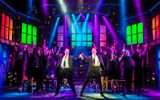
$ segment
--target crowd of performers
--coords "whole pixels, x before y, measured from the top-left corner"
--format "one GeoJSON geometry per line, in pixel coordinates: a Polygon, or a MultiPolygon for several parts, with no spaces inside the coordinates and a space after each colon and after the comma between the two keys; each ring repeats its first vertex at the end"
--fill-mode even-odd
{"type": "MultiPolygon", "coordinates": [[[[56,52],[56,48],[51,48],[50,50],[45,46],[41,47],[27,46],[22,47],[18,45],[14,46],[14,50],[12,53],[12,57],[15,58],[11,60],[11,66],[12,64],[11,70],[15,72],[17,74],[18,84],[20,86],[22,85],[22,81],[25,75],[26,76],[27,76],[29,81],[30,80],[34,79],[36,83],[36,90],[37,92],[42,90],[42,85],[43,79],[45,79],[48,74],[52,77],[57,77],[57,84],[56,88],[55,95],[58,95],[63,78],[67,78],[70,86],[75,96],[77,95],[76,92],[73,82],[73,62],[75,62],[78,60],[82,60],[89,65],[87,75],[81,90],[80,95],[82,96],[86,86],[90,79],[94,78],[98,84],[99,85],[100,93],[103,97],[103,92],[108,92],[108,80],[111,80],[111,88],[119,87],[118,86],[118,82],[121,78],[121,68],[125,69],[124,70],[123,79],[126,80],[126,88],[127,92],[131,92],[133,75],[134,75],[134,91],[138,93],[141,89],[142,85],[142,81],[143,75],[142,75],[145,65],[146,67],[147,48],[147,44],[127,47],[126,48],[125,44],[119,53],[117,49],[117,43],[115,40],[114,43],[108,48],[102,48],[102,49],[98,51],[96,47],[92,47],[91,50],[91,55],[87,56],[82,53],[77,57],[74,57],[70,55],[70,53],[71,49],[66,48],[62,51],[60,47],[56,52]]],[[[31,86],[28,86],[28,87],[27,91],[31,91],[31,86]]]]}

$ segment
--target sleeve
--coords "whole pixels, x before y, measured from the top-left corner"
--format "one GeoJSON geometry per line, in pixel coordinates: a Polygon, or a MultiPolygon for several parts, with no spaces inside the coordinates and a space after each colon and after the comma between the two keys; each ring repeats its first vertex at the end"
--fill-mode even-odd
{"type": "Polygon", "coordinates": [[[55,54],[54,54],[52,54],[52,56],[57,62],[59,58],[59,56],[55,54]]]}

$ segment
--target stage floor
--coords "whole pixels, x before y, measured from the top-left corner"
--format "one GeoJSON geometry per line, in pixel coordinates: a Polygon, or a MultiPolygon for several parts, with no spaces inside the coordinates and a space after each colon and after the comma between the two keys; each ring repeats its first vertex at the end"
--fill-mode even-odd
{"type": "Polygon", "coordinates": [[[160,91],[154,89],[144,88],[144,92],[140,93],[139,95],[133,94],[126,94],[126,96],[124,96],[123,97],[122,92],[116,93],[104,93],[104,94],[106,98],[102,97],[101,97],[99,93],[94,91],[91,89],[87,88],[85,91],[83,96],[81,98],[79,95],[79,91],[80,93],[81,86],[76,86],[75,85],[78,96],[76,97],[74,97],[70,88],[66,88],[66,89],[61,88],[60,94],[58,96],[54,96],[54,93],[49,92],[45,93],[35,94],[34,95],[31,93],[22,92],[22,93],[14,91],[8,91],[8,90],[6,91],[1,93],[0,96],[0,100],[31,100],[35,99],[38,100],[36,99],[45,100],[76,100],[101,100],[105,99],[108,100],[106,99],[113,100],[111,99],[116,100],[136,100],[134,99],[143,100],[160,100],[160,91]]]}

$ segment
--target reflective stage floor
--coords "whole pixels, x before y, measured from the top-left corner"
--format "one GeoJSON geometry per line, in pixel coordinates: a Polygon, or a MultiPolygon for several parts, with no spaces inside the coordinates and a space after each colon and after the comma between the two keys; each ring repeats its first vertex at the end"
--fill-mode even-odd
{"type": "Polygon", "coordinates": [[[61,90],[58,96],[54,96],[54,93],[51,92],[43,93],[36,94],[24,92],[21,93],[14,90],[9,91],[7,90],[3,90],[0,95],[0,100],[31,100],[62,100],[104,100],[102,99],[111,100],[136,100],[134,99],[143,100],[160,100],[160,91],[154,89],[144,88],[144,91],[138,94],[127,94],[124,96],[122,92],[116,93],[111,92],[109,93],[104,93],[105,97],[100,96],[100,94],[89,88],[86,88],[86,89],[82,97],[79,96],[80,91],[81,87],[82,86],[77,85],[75,86],[77,93],[78,97],[74,97],[74,96],[70,88],[61,88],[61,90]]]}

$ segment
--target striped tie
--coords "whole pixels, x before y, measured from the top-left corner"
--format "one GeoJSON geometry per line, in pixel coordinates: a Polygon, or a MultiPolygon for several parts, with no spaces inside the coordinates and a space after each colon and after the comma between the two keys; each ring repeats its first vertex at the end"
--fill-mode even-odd
{"type": "Polygon", "coordinates": [[[95,54],[92,58],[92,65],[95,66],[95,60],[96,56],[95,54]]]}
{"type": "Polygon", "coordinates": [[[66,55],[64,58],[64,64],[63,66],[65,69],[66,65],[66,55]]]}

